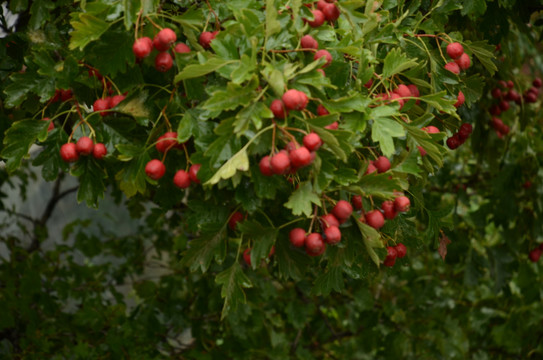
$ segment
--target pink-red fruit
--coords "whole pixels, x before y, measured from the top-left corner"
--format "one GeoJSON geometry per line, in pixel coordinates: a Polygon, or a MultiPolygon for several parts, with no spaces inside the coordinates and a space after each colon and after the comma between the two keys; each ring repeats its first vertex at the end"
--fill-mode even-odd
{"type": "Polygon", "coordinates": [[[153,43],[151,39],[147,37],[143,37],[138,39],[134,42],[132,49],[135,56],[140,59],[147,57],[151,52],[152,51],[153,43]]]}
{"type": "Polygon", "coordinates": [[[108,99],[98,99],[94,102],[93,106],[93,110],[96,112],[100,111],[100,115],[103,116],[107,115],[107,112],[102,110],[108,110],[109,108],[109,103],[108,99]]]}
{"type": "Polygon", "coordinates": [[[99,160],[106,156],[107,154],[107,150],[106,146],[102,143],[97,143],[94,145],[93,152],[93,157],[98,160],[99,160]]]}
{"type": "Polygon", "coordinates": [[[274,172],[271,165],[271,160],[270,156],[264,156],[260,161],[259,166],[260,172],[265,176],[270,176],[274,175],[274,172]]]}
{"type": "Polygon", "coordinates": [[[309,255],[314,256],[316,256],[322,254],[325,247],[326,246],[321,235],[317,233],[311,233],[306,237],[305,241],[305,245],[306,251],[309,255]]]}
{"type": "Polygon", "coordinates": [[[289,157],[286,153],[282,152],[280,152],[271,157],[271,167],[274,173],[279,175],[286,174],[288,171],[290,167],[290,161],[289,157]]]}
{"type": "Polygon", "coordinates": [[[454,42],[449,44],[448,44],[446,49],[447,53],[452,59],[456,59],[460,57],[464,52],[463,46],[459,43],[458,42],[454,42]]]}
{"type": "Polygon", "coordinates": [[[309,150],[304,146],[295,149],[289,153],[289,158],[292,165],[297,168],[303,167],[309,165],[311,162],[311,155],[309,150]]]}
{"type": "Polygon", "coordinates": [[[457,59],[455,59],[455,61],[462,70],[465,70],[469,68],[471,64],[471,61],[469,55],[465,53],[464,53],[457,59]]]}
{"type": "Polygon", "coordinates": [[[367,224],[372,227],[376,229],[379,229],[384,226],[385,220],[383,214],[379,211],[377,210],[373,210],[367,213],[366,212],[365,219],[367,224]]]}
{"type": "Polygon", "coordinates": [[[352,213],[353,209],[352,205],[348,202],[344,200],[339,200],[336,204],[332,210],[332,214],[338,219],[348,219],[352,213]]]}
{"type": "Polygon", "coordinates": [[[187,189],[190,185],[190,177],[188,173],[184,170],[178,170],[174,176],[173,183],[174,181],[174,185],[182,189],[187,189]]]}
{"type": "Polygon", "coordinates": [[[538,262],[542,254],[542,250],[540,248],[536,248],[532,250],[531,250],[529,254],[530,261],[535,262],[533,263],[538,262]]]}
{"type": "Polygon", "coordinates": [[[250,267],[252,265],[251,262],[251,256],[250,254],[251,248],[247,248],[243,253],[243,257],[246,264],[250,267]]]}
{"type": "Polygon", "coordinates": [[[380,156],[378,159],[373,162],[373,164],[379,173],[382,173],[387,171],[391,168],[391,164],[388,158],[384,157],[385,156],[380,156]]]}
{"type": "Polygon", "coordinates": [[[289,239],[292,245],[296,247],[303,247],[305,243],[306,235],[306,233],[304,229],[300,228],[295,228],[290,231],[289,235],[289,239]]]}
{"type": "Polygon", "coordinates": [[[314,20],[311,21],[306,19],[307,23],[312,27],[317,28],[315,27],[320,27],[325,21],[325,17],[322,11],[318,10],[314,10],[310,11],[312,12],[314,20]]]}
{"type": "Polygon", "coordinates": [[[291,89],[283,93],[282,100],[287,109],[292,110],[302,110],[306,107],[308,100],[306,95],[302,92],[295,89],[291,89]]]}
{"type": "Polygon", "coordinates": [[[216,36],[218,32],[216,31],[214,32],[204,32],[200,35],[199,40],[200,45],[205,49],[207,49],[211,47],[211,42],[216,36]]]}
{"type": "Polygon", "coordinates": [[[354,208],[354,209],[358,210],[362,209],[362,196],[360,195],[354,195],[351,200],[352,204],[354,208]]]}
{"type": "Polygon", "coordinates": [[[393,219],[396,217],[397,213],[395,209],[394,202],[389,200],[390,201],[384,201],[381,206],[382,211],[383,209],[384,217],[387,219],[393,219]]]}
{"type": "Polygon", "coordinates": [[[173,65],[173,60],[169,52],[160,52],[155,58],[155,69],[161,72],[165,72],[169,70],[173,65]]]}
{"type": "Polygon", "coordinates": [[[396,260],[397,254],[396,248],[389,246],[387,248],[387,255],[384,261],[384,265],[388,267],[390,267],[394,265],[396,260]]]}
{"type": "Polygon", "coordinates": [[[341,240],[341,233],[340,229],[336,226],[330,226],[324,230],[325,239],[326,243],[331,245],[339,243],[341,240]]]}
{"type": "Polygon", "coordinates": [[[175,47],[174,48],[174,52],[177,53],[190,53],[191,50],[190,49],[186,44],[182,43],[177,43],[175,47]]]}
{"type": "Polygon", "coordinates": [[[311,133],[304,136],[303,141],[304,146],[310,151],[313,152],[318,150],[322,144],[322,141],[319,135],[315,133],[311,133]]]}
{"type": "Polygon", "coordinates": [[[453,62],[449,62],[443,67],[447,70],[453,73],[458,75],[460,72],[460,68],[457,63],[453,62]]]}
{"type": "Polygon", "coordinates": [[[330,21],[334,21],[338,19],[340,15],[340,12],[336,5],[332,3],[330,3],[323,7],[322,11],[326,20],[330,21]]]}
{"type": "Polygon", "coordinates": [[[324,116],[330,114],[328,110],[321,104],[320,103],[317,107],[317,114],[320,116],[324,116]]]}
{"type": "Polygon", "coordinates": [[[322,65],[322,67],[328,67],[332,62],[332,57],[330,53],[326,50],[323,49],[319,50],[315,53],[314,58],[315,61],[323,57],[324,57],[326,61],[325,64],[322,65]]]}
{"type": "Polygon", "coordinates": [[[396,197],[394,201],[394,207],[396,211],[401,212],[405,212],[409,210],[410,204],[410,199],[405,196],[398,196],[400,197],[396,197]]]}
{"type": "Polygon", "coordinates": [[[463,105],[465,101],[465,97],[462,91],[459,91],[457,98],[457,100],[455,104],[453,105],[457,108],[463,105]]]}
{"type": "Polygon", "coordinates": [[[157,159],[153,159],[148,162],[145,167],[145,172],[149,178],[153,179],[154,180],[158,180],[163,177],[166,171],[166,167],[165,166],[161,161],[157,159]]]}
{"type": "Polygon", "coordinates": [[[319,44],[318,43],[311,35],[306,35],[301,38],[301,47],[305,49],[318,49],[319,44]]]}
{"type": "Polygon", "coordinates": [[[163,153],[177,145],[177,132],[167,132],[158,138],[155,146],[157,150],[158,151],[163,153]]]}
{"type": "Polygon", "coordinates": [[[61,146],[60,150],[60,154],[63,161],[68,162],[68,163],[77,161],[79,158],[79,154],[76,148],[76,144],[72,143],[66,143],[61,146]]]}
{"type": "Polygon", "coordinates": [[[93,142],[89,137],[85,136],[83,136],[77,141],[76,145],[76,149],[80,156],[81,155],[85,155],[83,156],[90,155],[92,152],[94,147],[94,143],[93,142]]]}
{"type": "Polygon", "coordinates": [[[407,251],[406,246],[402,243],[398,243],[395,247],[395,249],[397,253],[397,258],[402,258],[406,256],[407,251]]]}
{"type": "Polygon", "coordinates": [[[332,214],[327,214],[322,216],[321,215],[320,221],[321,219],[321,226],[324,230],[325,229],[331,226],[335,226],[339,227],[340,224],[337,218],[332,214]]]}
{"type": "Polygon", "coordinates": [[[278,99],[274,99],[270,105],[270,109],[276,118],[280,119],[284,119],[288,114],[285,109],[285,107],[282,101],[278,99]]]}
{"type": "Polygon", "coordinates": [[[242,221],[244,219],[244,215],[241,212],[237,211],[231,216],[228,222],[229,227],[234,231],[236,230],[238,222],[242,221]]]}
{"type": "Polygon", "coordinates": [[[197,176],[199,170],[201,166],[201,164],[193,164],[189,169],[189,175],[192,182],[199,184],[200,182],[200,181],[197,176]]]}

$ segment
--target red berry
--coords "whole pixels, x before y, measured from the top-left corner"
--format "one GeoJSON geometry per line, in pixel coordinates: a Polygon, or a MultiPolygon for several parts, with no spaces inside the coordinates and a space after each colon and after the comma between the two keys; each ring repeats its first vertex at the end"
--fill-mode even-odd
{"type": "Polygon", "coordinates": [[[61,96],[61,101],[63,102],[67,101],[71,99],[73,94],[71,89],[66,89],[68,90],[61,90],[61,93],[60,98],[61,96]]]}
{"type": "Polygon", "coordinates": [[[448,44],[446,49],[447,53],[452,59],[456,59],[460,57],[464,52],[463,46],[459,43],[458,42],[454,42],[449,44],[448,44]]]}
{"type": "Polygon", "coordinates": [[[276,118],[280,119],[284,119],[288,114],[288,111],[285,110],[285,107],[283,103],[280,99],[274,99],[270,105],[270,109],[276,118]]]}
{"type": "Polygon", "coordinates": [[[177,132],[167,132],[158,138],[155,146],[157,150],[158,151],[163,153],[172,148],[178,144],[177,140],[177,132]]]}
{"type": "Polygon", "coordinates": [[[537,100],[537,94],[536,94],[532,92],[527,92],[529,93],[525,93],[524,98],[525,102],[530,103],[535,103],[537,100]]]}
{"type": "Polygon", "coordinates": [[[41,120],[45,121],[49,121],[48,130],[48,132],[54,129],[55,128],[54,124],[49,117],[45,117],[41,120]]]}
{"type": "Polygon", "coordinates": [[[138,39],[134,42],[132,49],[135,56],[140,59],[147,57],[151,52],[153,47],[153,43],[151,39],[147,37],[143,37],[138,39]]]}
{"type": "Polygon", "coordinates": [[[503,111],[507,111],[510,107],[509,103],[505,100],[502,100],[499,105],[500,109],[503,111]]]}
{"type": "Polygon", "coordinates": [[[317,9],[321,11],[323,11],[323,10],[328,4],[328,2],[324,0],[319,0],[317,3],[317,9]]]}
{"type": "Polygon", "coordinates": [[[335,4],[327,4],[323,9],[322,11],[327,21],[334,21],[338,19],[340,15],[340,11],[339,10],[335,4]]]}
{"type": "Polygon", "coordinates": [[[406,256],[406,252],[407,252],[406,246],[402,243],[398,243],[395,247],[395,249],[397,253],[397,258],[402,258],[406,256]]]}
{"type": "Polygon", "coordinates": [[[385,220],[383,214],[379,211],[377,210],[373,210],[367,213],[366,212],[365,219],[367,224],[372,227],[376,229],[379,229],[384,226],[385,220]]]}
{"type": "Polygon", "coordinates": [[[316,27],[320,27],[325,21],[325,17],[322,11],[318,10],[314,10],[310,11],[312,12],[314,20],[310,21],[306,19],[304,19],[310,26],[316,28],[316,27]]]}
{"type": "Polygon", "coordinates": [[[372,163],[374,162],[370,162],[364,175],[367,175],[378,171],[378,170],[374,164],[372,163]]]}
{"type": "Polygon", "coordinates": [[[382,173],[387,171],[391,168],[391,164],[388,158],[384,157],[385,156],[380,156],[378,159],[373,162],[373,164],[379,173],[382,173]]]}
{"type": "Polygon", "coordinates": [[[503,88],[507,88],[508,86],[507,82],[503,80],[499,80],[501,81],[498,81],[498,84],[503,88]]]}
{"type": "Polygon", "coordinates": [[[541,88],[543,84],[543,82],[541,78],[535,78],[532,83],[534,87],[539,88],[541,88]]]}
{"type": "Polygon", "coordinates": [[[512,80],[508,80],[507,83],[507,87],[511,89],[514,88],[514,84],[512,80]]]}
{"type": "Polygon", "coordinates": [[[189,174],[184,170],[178,170],[174,176],[173,181],[175,186],[176,186],[182,189],[185,189],[189,187],[191,182],[189,174]]]}
{"type": "Polygon", "coordinates": [[[307,103],[307,96],[302,92],[295,89],[291,89],[283,93],[282,100],[287,109],[292,110],[303,110],[307,103]]]}
{"type": "Polygon", "coordinates": [[[405,212],[409,210],[410,204],[410,199],[405,196],[399,196],[395,198],[394,203],[394,207],[396,211],[401,212],[405,212]]]}
{"type": "Polygon", "coordinates": [[[384,265],[390,267],[394,265],[396,260],[397,254],[397,252],[395,248],[390,246],[388,247],[387,248],[387,255],[385,260],[384,261],[384,265]]]}
{"type": "Polygon", "coordinates": [[[454,136],[451,137],[446,140],[446,142],[447,146],[452,150],[457,149],[460,144],[458,137],[454,136]]]}
{"type": "Polygon", "coordinates": [[[362,196],[358,195],[354,195],[351,200],[352,204],[354,208],[354,209],[358,210],[362,209],[362,196]]]}
{"type": "Polygon", "coordinates": [[[243,257],[246,264],[250,267],[251,265],[251,256],[250,254],[251,248],[247,248],[243,253],[243,257]]]}
{"type": "Polygon", "coordinates": [[[292,245],[296,247],[300,247],[304,246],[306,237],[306,233],[304,229],[300,228],[295,228],[290,231],[289,235],[289,239],[292,245]]]}
{"type": "Polygon", "coordinates": [[[344,200],[339,200],[336,204],[332,210],[332,213],[336,218],[341,219],[348,219],[351,215],[353,211],[353,209],[352,205],[348,202],[344,200]]]}
{"type": "Polygon", "coordinates": [[[434,126],[430,125],[430,126],[422,128],[422,130],[426,131],[426,132],[431,134],[435,133],[439,133],[440,132],[439,128],[438,128],[434,126]]]}
{"type": "Polygon", "coordinates": [[[145,171],[148,177],[154,180],[158,180],[163,177],[166,171],[166,167],[165,166],[160,160],[154,159],[148,162],[145,167],[145,171]]]}
{"type": "Polygon", "coordinates": [[[330,114],[328,110],[321,104],[320,103],[317,107],[317,114],[320,116],[324,116],[330,114]]]}
{"type": "Polygon", "coordinates": [[[530,261],[535,262],[533,263],[538,262],[542,254],[542,250],[540,248],[536,248],[531,251],[530,251],[529,255],[530,261]]]}
{"type": "Polygon", "coordinates": [[[159,32],[156,36],[161,45],[164,50],[160,50],[162,49],[157,47],[158,51],[164,51],[168,50],[173,43],[177,40],[177,37],[175,33],[172,29],[169,28],[165,28],[160,31],[159,32]]]}
{"type": "Polygon", "coordinates": [[[270,163],[271,161],[271,167],[274,173],[279,175],[286,174],[288,171],[290,167],[290,161],[289,157],[286,153],[282,152],[280,152],[272,156],[270,163]]]}
{"type": "Polygon", "coordinates": [[[320,220],[321,222],[321,226],[324,230],[325,229],[331,226],[335,226],[339,227],[340,224],[337,218],[332,214],[327,214],[322,216],[321,216],[320,220]]]}
{"type": "Polygon", "coordinates": [[[301,47],[305,49],[318,49],[319,45],[317,41],[310,35],[306,35],[301,38],[301,47]]]}
{"type": "Polygon", "coordinates": [[[94,158],[98,160],[102,159],[103,157],[107,155],[107,150],[106,146],[102,143],[96,143],[94,146],[92,155],[93,155],[94,158]]]}
{"type": "Polygon", "coordinates": [[[364,87],[368,89],[370,89],[373,84],[373,78],[370,78],[370,80],[364,84],[364,87]]]}
{"type": "Polygon", "coordinates": [[[311,162],[311,155],[309,150],[304,146],[302,146],[290,152],[289,157],[291,163],[294,167],[298,168],[306,166],[310,164],[311,162]]]}
{"type": "Polygon", "coordinates": [[[107,112],[102,110],[108,110],[109,108],[109,100],[107,99],[98,99],[94,102],[93,106],[93,110],[96,112],[100,111],[100,115],[103,116],[107,115],[107,112]]]}
{"type": "Polygon", "coordinates": [[[411,85],[407,85],[411,93],[411,96],[415,97],[419,97],[420,96],[420,92],[417,86],[413,84],[409,84],[411,85]]]}
{"type": "Polygon", "coordinates": [[[499,106],[500,105],[493,105],[489,110],[490,114],[495,116],[499,116],[501,114],[501,110],[499,106]]]}
{"type": "Polygon", "coordinates": [[[203,32],[200,36],[199,41],[200,45],[205,49],[207,49],[211,47],[211,41],[215,38],[216,34],[215,32],[203,32]]]}
{"type": "Polygon", "coordinates": [[[115,107],[127,97],[124,95],[114,95],[110,100],[110,108],[114,108],[115,107]]]}
{"type": "Polygon", "coordinates": [[[449,62],[443,67],[447,70],[453,73],[458,75],[460,72],[460,67],[454,62],[449,62]]]}
{"type": "Polygon", "coordinates": [[[260,172],[265,176],[270,176],[274,175],[274,172],[271,165],[271,160],[270,156],[264,156],[260,161],[259,166],[260,172]]]}
{"type": "Polygon", "coordinates": [[[201,167],[201,164],[193,164],[189,169],[189,174],[191,181],[195,183],[200,184],[200,181],[197,176],[198,172],[201,167]]]}
{"type": "Polygon", "coordinates": [[[72,143],[66,143],[61,146],[60,151],[61,158],[66,162],[74,162],[78,160],[79,158],[79,154],[76,148],[76,144],[72,143]]]}
{"type": "Polygon", "coordinates": [[[455,61],[462,70],[465,70],[469,68],[471,64],[471,61],[469,55],[465,53],[464,53],[457,59],[455,59],[455,61]]]}
{"type": "Polygon", "coordinates": [[[317,151],[320,147],[322,145],[322,141],[319,135],[315,133],[311,133],[304,136],[303,141],[304,146],[310,151],[317,151]]]}
{"type": "Polygon", "coordinates": [[[465,101],[465,97],[462,91],[459,91],[457,98],[457,100],[455,104],[453,105],[457,108],[463,105],[465,101]]]}
{"type": "Polygon", "coordinates": [[[92,140],[88,137],[87,136],[83,136],[77,141],[76,145],[76,149],[79,154],[84,156],[89,155],[93,152],[94,144],[92,140]]]}
{"type": "Polygon", "coordinates": [[[191,50],[190,49],[186,44],[182,43],[177,43],[175,47],[174,48],[174,52],[177,53],[190,53],[191,50]]]}
{"type": "Polygon", "coordinates": [[[323,250],[326,246],[321,235],[317,233],[310,233],[306,238],[305,242],[305,246],[306,250],[309,255],[318,255],[322,254],[323,250]]]}
{"type": "Polygon", "coordinates": [[[339,125],[337,121],[334,121],[334,122],[328,125],[327,125],[324,127],[325,129],[334,130],[338,129],[339,125]]]}
{"type": "Polygon", "coordinates": [[[473,129],[472,125],[468,123],[463,123],[465,124],[462,124],[459,130],[459,134],[467,138],[470,134],[471,135],[473,129]]]}
{"type": "Polygon", "coordinates": [[[155,69],[161,72],[165,72],[169,70],[173,65],[173,60],[169,52],[160,52],[155,58],[155,69]]]}
{"type": "Polygon", "coordinates": [[[394,202],[392,201],[384,201],[381,206],[382,211],[383,209],[384,217],[387,219],[393,219],[396,217],[397,213],[394,206],[394,202]]]}
{"type": "Polygon", "coordinates": [[[400,84],[396,90],[396,93],[401,97],[411,97],[412,95],[412,93],[408,86],[404,85],[405,84],[400,84]]]}
{"type": "Polygon", "coordinates": [[[314,59],[315,61],[323,57],[324,57],[326,61],[322,66],[324,68],[329,66],[332,62],[332,57],[330,53],[326,50],[322,49],[320,50],[318,50],[314,55],[314,59]]]}
{"type": "Polygon", "coordinates": [[[330,226],[324,230],[325,239],[326,243],[331,245],[336,244],[341,241],[341,233],[340,229],[336,226],[330,226]]]}
{"type": "Polygon", "coordinates": [[[502,97],[502,93],[500,89],[498,88],[493,88],[491,92],[491,96],[496,99],[498,99],[502,97]]]}
{"type": "Polygon", "coordinates": [[[228,222],[229,227],[234,231],[236,230],[238,222],[242,221],[244,219],[244,215],[241,212],[237,211],[231,216],[228,222]]]}
{"type": "Polygon", "coordinates": [[[516,91],[513,89],[511,90],[509,90],[505,95],[506,100],[518,102],[517,101],[521,100],[520,99],[520,94],[516,91]]]}

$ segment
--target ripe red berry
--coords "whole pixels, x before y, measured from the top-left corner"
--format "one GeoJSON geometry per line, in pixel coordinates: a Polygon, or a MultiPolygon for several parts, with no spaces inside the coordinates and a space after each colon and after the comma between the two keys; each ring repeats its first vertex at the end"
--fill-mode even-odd
{"type": "Polygon", "coordinates": [[[459,130],[459,134],[466,138],[470,136],[468,135],[471,135],[473,128],[471,124],[467,123],[463,123],[460,128],[459,130]]]}
{"type": "Polygon", "coordinates": [[[310,11],[312,12],[314,20],[310,21],[311,20],[304,19],[310,26],[316,28],[316,27],[320,27],[325,21],[325,17],[322,11],[318,10],[314,10],[310,11]]]}
{"type": "Polygon", "coordinates": [[[76,144],[72,143],[66,143],[61,146],[60,151],[61,158],[66,162],[74,162],[78,160],[79,158],[79,154],[76,148],[76,144]]]}
{"type": "Polygon", "coordinates": [[[532,83],[534,87],[539,88],[541,88],[543,84],[543,82],[541,78],[535,78],[532,83]]]}
{"type": "Polygon", "coordinates": [[[107,112],[102,110],[108,110],[109,108],[109,100],[107,99],[98,99],[94,102],[93,106],[93,110],[96,112],[100,111],[100,115],[103,116],[107,115],[107,112]]]}
{"type": "Polygon", "coordinates": [[[292,165],[297,168],[303,167],[309,165],[311,162],[311,155],[309,150],[304,146],[295,149],[289,153],[289,158],[292,165]]]}
{"type": "Polygon", "coordinates": [[[535,103],[537,100],[537,94],[536,94],[532,92],[528,92],[524,94],[524,98],[525,102],[530,103],[535,103]]]}
{"type": "Polygon", "coordinates": [[[271,161],[271,166],[274,173],[275,174],[282,175],[287,173],[290,167],[290,160],[288,155],[284,152],[280,152],[272,156],[270,163],[271,161]]]}
{"type": "Polygon", "coordinates": [[[177,40],[177,37],[175,33],[172,29],[168,28],[163,28],[165,29],[160,30],[158,34],[156,36],[158,40],[158,42],[161,44],[161,48],[156,48],[160,51],[164,51],[168,50],[173,43],[177,40]]]}
{"type": "Polygon", "coordinates": [[[327,125],[324,127],[325,129],[334,130],[338,129],[339,125],[337,121],[334,121],[334,122],[328,125],[327,125]]]}
{"type": "Polygon", "coordinates": [[[191,50],[190,49],[186,44],[182,43],[177,43],[174,48],[174,52],[177,53],[181,53],[179,54],[186,53],[190,53],[191,50]]]}
{"type": "Polygon", "coordinates": [[[457,100],[455,104],[453,105],[457,108],[463,105],[465,101],[465,97],[462,91],[459,91],[457,98],[457,100]]]}
{"type": "Polygon", "coordinates": [[[394,203],[394,207],[396,211],[401,212],[405,212],[409,210],[410,204],[410,199],[405,196],[399,196],[395,198],[394,203]]]}
{"type": "Polygon", "coordinates": [[[434,126],[430,125],[431,126],[423,127],[422,130],[423,130],[430,134],[437,133],[441,132],[440,131],[439,128],[438,128],[434,126]]]}
{"type": "Polygon", "coordinates": [[[512,80],[508,80],[507,83],[507,87],[511,89],[514,88],[514,82],[512,80]]]}
{"type": "Polygon", "coordinates": [[[406,252],[407,252],[406,246],[402,243],[398,243],[395,247],[395,249],[397,253],[397,258],[402,258],[406,256],[406,252]]]}
{"type": "Polygon", "coordinates": [[[94,146],[92,155],[95,159],[99,160],[106,156],[107,154],[107,150],[106,146],[102,143],[96,143],[94,146]]]}
{"type": "Polygon", "coordinates": [[[288,111],[285,110],[285,107],[283,103],[280,99],[274,99],[270,105],[270,109],[276,118],[280,119],[284,119],[288,114],[288,111]]]}
{"type": "Polygon", "coordinates": [[[238,222],[242,221],[244,219],[244,215],[241,212],[237,211],[231,216],[228,222],[229,227],[234,231],[236,230],[238,222]]]}
{"type": "Polygon", "coordinates": [[[500,89],[498,88],[493,88],[491,92],[491,96],[496,99],[498,99],[502,97],[502,93],[500,89]]]}
{"type": "Polygon", "coordinates": [[[161,72],[165,72],[169,70],[173,65],[173,60],[169,52],[160,52],[155,58],[155,69],[161,72]]]}
{"type": "Polygon", "coordinates": [[[251,258],[250,251],[251,253],[251,248],[248,248],[244,250],[243,254],[243,258],[246,264],[250,267],[251,265],[251,258]]]}
{"type": "Polygon", "coordinates": [[[505,99],[509,101],[514,101],[516,102],[520,100],[520,94],[516,91],[514,89],[510,89],[505,95],[505,99]]]}
{"type": "Polygon", "coordinates": [[[295,89],[291,89],[283,93],[282,100],[287,109],[292,110],[303,110],[307,104],[307,96],[302,92],[295,89]]]}
{"type": "Polygon", "coordinates": [[[446,49],[447,53],[452,59],[456,59],[460,57],[464,52],[463,46],[459,43],[458,42],[454,42],[449,44],[448,44],[446,49]]]}
{"type": "Polygon", "coordinates": [[[311,133],[304,136],[303,141],[304,146],[310,151],[317,151],[320,147],[322,145],[322,141],[319,135],[315,133],[311,133]]]}
{"type": "Polygon", "coordinates": [[[397,213],[394,206],[394,202],[389,200],[390,201],[384,201],[381,206],[381,208],[383,211],[384,217],[387,219],[393,219],[396,217],[397,213]]]}
{"type": "Polygon", "coordinates": [[[383,214],[379,211],[377,210],[373,210],[367,213],[366,212],[365,219],[367,224],[372,227],[376,229],[379,229],[384,226],[385,220],[383,214]]]}
{"type": "Polygon", "coordinates": [[[493,105],[489,110],[490,114],[495,116],[499,116],[501,114],[501,110],[499,106],[500,105],[493,105]]]}
{"type": "Polygon", "coordinates": [[[341,219],[348,219],[351,215],[353,211],[353,209],[352,205],[348,202],[344,200],[339,200],[336,204],[332,210],[332,213],[336,218],[341,219]]]}
{"type": "Polygon", "coordinates": [[[368,89],[370,89],[373,84],[373,78],[370,78],[370,80],[364,84],[364,87],[368,89]]]}
{"type": "MultiPolygon", "coordinates": [[[[413,84],[409,84],[411,85],[407,85],[411,93],[411,96],[415,97],[419,97],[420,96],[420,92],[417,86],[413,84]]],[[[420,102],[418,99],[417,102],[420,102]]]]}
{"type": "Polygon", "coordinates": [[[61,101],[63,102],[67,101],[71,99],[73,94],[71,89],[65,89],[67,90],[62,89],[60,95],[61,101]]]}
{"type": "Polygon", "coordinates": [[[49,117],[45,117],[41,120],[45,121],[49,121],[48,130],[48,132],[52,131],[55,127],[54,123],[53,122],[49,117]]]}
{"type": "Polygon", "coordinates": [[[110,108],[114,108],[115,107],[127,97],[124,95],[114,95],[116,96],[111,97],[109,105],[110,105],[110,108]]]}
{"type": "Polygon", "coordinates": [[[367,175],[378,171],[378,170],[375,165],[374,165],[372,161],[371,161],[368,166],[364,175],[367,175]]]}
{"type": "Polygon", "coordinates": [[[455,59],[455,61],[462,70],[465,70],[469,68],[471,64],[471,61],[469,55],[465,53],[464,53],[457,59],[455,59]]]}
{"type": "Polygon", "coordinates": [[[307,49],[318,49],[319,45],[317,41],[310,35],[306,35],[302,37],[300,43],[302,48],[307,49]]]}
{"type": "Polygon", "coordinates": [[[177,140],[177,132],[167,132],[158,138],[155,146],[157,150],[158,151],[163,153],[172,148],[178,144],[177,140]]]}
{"type": "Polygon", "coordinates": [[[203,32],[200,36],[199,41],[200,45],[205,49],[207,49],[211,47],[211,42],[215,37],[214,33],[212,32],[203,32]]]}
{"type": "Polygon", "coordinates": [[[502,100],[499,105],[499,106],[502,111],[503,113],[503,111],[507,111],[510,107],[509,103],[505,100],[502,100]]]}
{"type": "Polygon", "coordinates": [[[412,95],[412,93],[408,86],[404,85],[405,84],[400,84],[395,91],[401,97],[411,97],[412,95]]]}
{"type": "Polygon", "coordinates": [[[274,175],[274,172],[271,165],[271,160],[270,156],[264,156],[260,161],[259,166],[260,172],[265,176],[270,176],[274,175]]]}
{"type": "Polygon", "coordinates": [[[330,226],[324,230],[325,239],[326,243],[331,245],[336,244],[341,241],[341,233],[340,229],[336,226],[330,226]]]}
{"type": "Polygon", "coordinates": [[[191,181],[195,183],[200,184],[200,181],[197,176],[198,172],[201,167],[201,164],[193,164],[189,169],[189,174],[191,181]]]}
{"type": "Polygon", "coordinates": [[[354,195],[351,200],[352,204],[354,208],[354,209],[358,210],[362,209],[362,196],[360,195],[354,195]]]}
{"type": "Polygon", "coordinates": [[[317,9],[321,11],[323,11],[323,10],[328,4],[328,2],[324,0],[319,0],[317,3],[317,9]]]}
{"type": "Polygon", "coordinates": [[[391,168],[391,164],[388,158],[384,157],[385,156],[380,156],[378,159],[373,162],[373,164],[379,173],[382,173],[387,171],[391,168]]]}
{"type": "Polygon", "coordinates": [[[326,246],[321,235],[317,233],[311,233],[306,237],[305,244],[306,251],[309,255],[316,256],[322,254],[325,247],[326,246]]]}
{"type": "Polygon", "coordinates": [[[451,137],[446,140],[447,147],[448,146],[452,151],[460,146],[460,143],[458,137],[454,136],[451,137]]]}
{"type": "Polygon", "coordinates": [[[289,235],[289,239],[292,245],[296,247],[300,247],[304,246],[306,237],[306,233],[304,229],[300,228],[295,228],[290,231],[289,235]]]}
{"type": "Polygon", "coordinates": [[[320,116],[324,116],[330,114],[328,110],[321,104],[320,103],[317,107],[317,114],[320,116]]]}
{"type": "Polygon", "coordinates": [[[325,229],[331,226],[335,226],[339,227],[340,224],[337,218],[332,214],[327,214],[322,216],[321,216],[320,220],[321,222],[321,226],[324,230],[325,229]]]}
{"type": "Polygon", "coordinates": [[[189,174],[184,170],[178,170],[174,176],[173,181],[175,186],[176,186],[182,189],[185,189],[189,187],[191,182],[189,174]]]}
{"type": "Polygon", "coordinates": [[[132,48],[133,52],[136,57],[136,58],[141,59],[147,57],[151,52],[153,47],[153,43],[151,39],[147,37],[144,37],[137,39],[134,43],[132,48]]]}
{"type": "Polygon", "coordinates": [[[530,261],[535,262],[533,263],[538,262],[542,254],[542,250],[540,248],[536,248],[532,250],[531,250],[529,254],[530,261]]]}
{"type": "Polygon", "coordinates": [[[454,62],[449,62],[443,67],[447,70],[455,74],[460,74],[460,67],[454,62]]]}
{"type": "Polygon", "coordinates": [[[84,156],[89,155],[92,153],[94,146],[93,140],[86,136],[82,136],[77,142],[76,145],[76,149],[79,154],[84,156]]]}
{"type": "Polygon", "coordinates": [[[166,167],[165,166],[161,161],[157,159],[153,159],[148,162],[145,167],[145,171],[148,177],[154,180],[158,180],[163,177],[166,171],[166,167]]]}
{"type": "Polygon", "coordinates": [[[323,57],[324,57],[326,61],[322,66],[324,68],[329,66],[332,62],[332,57],[330,53],[326,50],[322,49],[320,50],[318,50],[314,55],[314,59],[315,61],[323,57]]]}
{"type": "Polygon", "coordinates": [[[384,261],[384,265],[388,267],[390,267],[394,265],[396,260],[397,254],[396,248],[389,246],[387,248],[387,255],[385,260],[384,261]]]}
{"type": "Polygon", "coordinates": [[[340,15],[340,12],[336,5],[332,3],[329,3],[324,7],[322,11],[327,21],[334,21],[338,19],[340,15]]]}

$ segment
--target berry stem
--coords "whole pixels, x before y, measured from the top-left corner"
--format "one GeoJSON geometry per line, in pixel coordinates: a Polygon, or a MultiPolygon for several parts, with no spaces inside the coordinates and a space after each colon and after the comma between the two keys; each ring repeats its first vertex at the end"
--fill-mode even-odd
{"type": "Polygon", "coordinates": [[[209,2],[209,0],[205,0],[208,7],[211,13],[214,15],[215,19],[215,29],[218,31],[220,31],[220,22],[218,16],[211,6],[209,2]]]}
{"type": "Polygon", "coordinates": [[[162,27],[156,24],[149,16],[145,16],[146,19],[155,27],[160,30],[162,30],[162,27]]]}

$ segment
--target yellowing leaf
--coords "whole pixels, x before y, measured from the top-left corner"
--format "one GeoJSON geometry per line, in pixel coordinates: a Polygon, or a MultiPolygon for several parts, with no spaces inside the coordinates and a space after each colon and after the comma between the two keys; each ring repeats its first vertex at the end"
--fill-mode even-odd
{"type": "Polygon", "coordinates": [[[212,178],[207,181],[204,185],[213,185],[217,183],[222,179],[226,179],[230,178],[234,176],[237,170],[243,171],[247,171],[249,168],[249,160],[245,148],[243,148],[232,157],[214,174],[212,178]]]}

